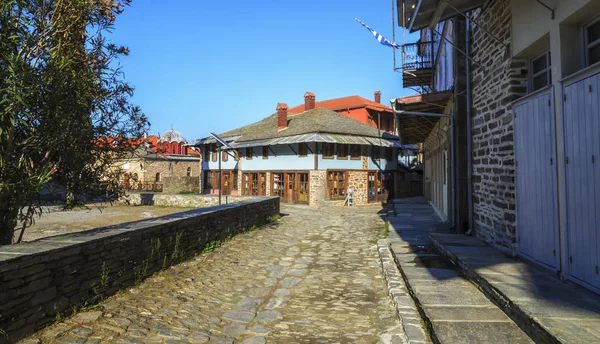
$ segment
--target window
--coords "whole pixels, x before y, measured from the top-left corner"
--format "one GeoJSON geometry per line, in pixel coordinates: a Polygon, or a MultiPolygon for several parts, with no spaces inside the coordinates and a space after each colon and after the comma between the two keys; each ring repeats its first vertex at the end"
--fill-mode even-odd
{"type": "Polygon", "coordinates": [[[548,51],[537,57],[533,59],[530,64],[531,76],[530,78],[531,92],[538,90],[552,83],[551,76],[551,65],[550,52],[548,51]]]}
{"type": "Polygon", "coordinates": [[[191,177],[192,175],[191,167],[187,167],[187,173],[186,171],[187,177],[191,177]]]}
{"type": "Polygon", "coordinates": [[[586,26],[584,32],[585,40],[584,42],[585,44],[586,64],[589,66],[600,61],[600,19],[597,19],[596,21],[586,26]]]}
{"type": "Polygon", "coordinates": [[[228,152],[226,151],[222,151],[221,154],[222,161],[224,162],[228,161],[228,152]]]}
{"type": "Polygon", "coordinates": [[[211,149],[211,159],[214,163],[215,162],[217,161],[217,157],[216,144],[212,144],[210,145],[211,149]]]}
{"type": "Polygon", "coordinates": [[[246,148],[246,158],[247,160],[251,160],[253,157],[253,149],[251,147],[247,147],[249,148],[246,148]]]}
{"type": "Polygon", "coordinates": [[[203,160],[205,161],[209,161],[210,159],[210,146],[205,146],[203,152],[204,152],[204,156],[203,160]]]}
{"type": "Polygon", "coordinates": [[[333,200],[338,199],[345,199],[346,196],[347,184],[346,172],[342,171],[328,171],[328,175],[327,179],[329,199],[333,200]]]}
{"type": "Polygon", "coordinates": [[[331,159],[333,158],[334,150],[334,144],[332,143],[323,143],[322,146],[322,155],[324,159],[331,159]]]}
{"type": "Polygon", "coordinates": [[[262,158],[264,159],[268,159],[269,153],[269,147],[267,146],[263,146],[262,149],[262,158]]]}
{"type": "Polygon", "coordinates": [[[371,146],[371,155],[373,160],[379,160],[381,158],[380,155],[380,147],[378,146],[371,146]]]}
{"type": "Polygon", "coordinates": [[[359,160],[361,157],[361,146],[359,145],[350,145],[350,155],[351,159],[355,160],[359,160]]]}
{"type": "Polygon", "coordinates": [[[308,154],[308,147],[307,143],[300,143],[299,146],[298,155],[301,156],[307,156],[308,154]]]}
{"type": "Polygon", "coordinates": [[[389,161],[393,161],[393,156],[394,148],[384,148],[385,155],[385,159],[389,162],[389,161]]]}
{"type": "Polygon", "coordinates": [[[337,159],[348,159],[348,145],[346,144],[337,144],[337,159]]]}
{"type": "Polygon", "coordinates": [[[160,173],[156,173],[155,178],[155,182],[161,182],[161,175],[160,173]]]}

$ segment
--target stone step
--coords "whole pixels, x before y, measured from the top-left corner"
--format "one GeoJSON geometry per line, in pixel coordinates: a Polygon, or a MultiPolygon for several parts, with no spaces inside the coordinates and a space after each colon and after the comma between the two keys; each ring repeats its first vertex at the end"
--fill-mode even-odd
{"type": "Polygon", "coordinates": [[[600,343],[600,297],[594,293],[568,282],[562,281],[549,271],[506,255],[475,238],[454,234],[432,233],[430,236],[434,247],[454,265],[491,300],[497,305],[537,343],[600,343]]]}
{"type": "Polygon", "coordinates": [[[406,240],[393,240],[389,246],[395,261],[402,275],[405,285],[429,331],[433,343],[487,343],[504,344],[534,343],[514,322],[450,264],[429,245],[415,245],[409,230],[402,231],[400,236],[406,240]]]}

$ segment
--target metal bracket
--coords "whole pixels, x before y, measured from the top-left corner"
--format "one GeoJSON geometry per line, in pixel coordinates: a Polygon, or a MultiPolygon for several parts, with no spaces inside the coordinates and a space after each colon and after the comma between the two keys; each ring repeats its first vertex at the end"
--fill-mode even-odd
{"type": "Polygon", "coordinates": [[[547,9],[551,12],[551,19],[555,20],[555,13],[554,9],[553,9],[546,4],[540,0],[536,0],[536,1],[547,9]]]}

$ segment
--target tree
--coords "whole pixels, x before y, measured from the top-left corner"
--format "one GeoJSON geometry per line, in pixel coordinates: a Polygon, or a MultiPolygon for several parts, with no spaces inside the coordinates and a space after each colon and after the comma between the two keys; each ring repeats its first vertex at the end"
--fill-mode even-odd
{"type": "Polygon", "coordinates": [[[141,143],[140,138],[149,125],[147,119],[138,107],[129,103],[134,89],[124,81],[118,58],[129,53],[127,48],[110,43],[103,34],[111,29],[116,18],[132,0],[0,0],[0,245],[12,243],[18,223],[22,223],[19,242],[25,228],[31,224],[35,215],[41,214],[39,192],[54,176],[60,176],[67,190],[66,207],[79,205],[78,196],[92,196],[108,192],[119,194],[119,180],[123,171],[114,168],[114,162],[129,154],[141,143]]]}

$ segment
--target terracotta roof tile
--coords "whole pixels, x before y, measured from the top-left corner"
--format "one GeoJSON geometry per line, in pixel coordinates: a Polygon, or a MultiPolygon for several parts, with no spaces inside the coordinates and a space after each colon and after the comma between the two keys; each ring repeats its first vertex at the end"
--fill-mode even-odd
{"type": "MultiPolygon", "coordinates": [[[[363,107],[371,110],[387,112],[392,112],[391,107],[376,102],[357,95],[321,101],[317,101],[314,106],[317,108],[324,108],[335,111],[340,110],[356,108],[361,108],[363,107]]],[[[304,112],[304,104],[302,104],[289,109],[288,113],[292,114],[296,114],[304,112]]]]}

